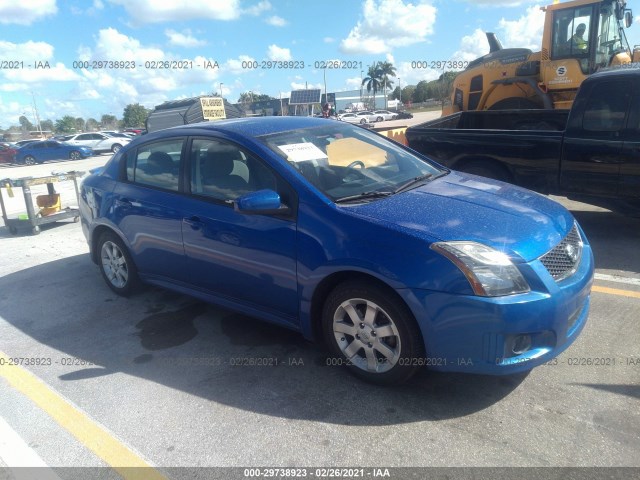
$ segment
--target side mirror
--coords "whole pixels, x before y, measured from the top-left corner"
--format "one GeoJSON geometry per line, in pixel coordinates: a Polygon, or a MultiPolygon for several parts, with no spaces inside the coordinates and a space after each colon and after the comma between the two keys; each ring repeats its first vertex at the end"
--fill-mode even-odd
{"type": "Polygon", "coordinates": [[[246,194],[238,198],[234,203],[234,210],[246,214],[286,214],[290,211],[289,207],[282,205],[280,197],[278,193],[272,190],[266,189],[246,194]]]}
{"type": "Polygon", "coordinates": [[[633,22],[633,18],[632,11],[630,10],[626,10],[624,15],[625,25],[626,28],[630,28],[633,22]]]}

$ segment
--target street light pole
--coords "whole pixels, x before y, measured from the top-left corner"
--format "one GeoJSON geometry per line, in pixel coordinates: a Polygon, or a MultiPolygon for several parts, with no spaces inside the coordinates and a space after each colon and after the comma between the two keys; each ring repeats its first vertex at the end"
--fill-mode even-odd
{"type": "Polygon", "coordinates": [[[220,96],[221,98],[223,97],[222,88],[223,84],[224,83],[220,82],[220,96]]]}

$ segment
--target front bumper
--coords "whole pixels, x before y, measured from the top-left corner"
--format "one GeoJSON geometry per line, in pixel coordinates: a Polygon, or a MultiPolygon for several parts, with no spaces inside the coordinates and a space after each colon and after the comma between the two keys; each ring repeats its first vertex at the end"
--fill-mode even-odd
{"type": "Polygon", "coordinates": [[[421,363],[435,370],[488,374],[509,374],[527,371],[556,357],[573,343],[585,326],[590,306],[590,295],[594,271],[594,261],[590,246],[585,242],[581,261],[575,274],[557,283],[538,259],[520,266],[530,284],[532,290],[525,294],[491,298],[467,295],[460,295],[416,289],[409,289],[399,292],[411,308],[421,329],[427,354],[421,363]]]}

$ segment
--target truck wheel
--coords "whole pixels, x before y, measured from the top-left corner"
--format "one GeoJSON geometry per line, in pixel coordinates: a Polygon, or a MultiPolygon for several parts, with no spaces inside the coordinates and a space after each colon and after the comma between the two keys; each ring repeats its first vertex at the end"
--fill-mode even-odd
{"type": "Polygon", "coordinates": [[[359,281],[350,281],[338,285],[327,298],[323,307],[322,324],[324,337],[337,365],[345,365],[352,374],[364,380],[378,384],[389,385],[402,383],[415,374],[421,364],[418,360],[424,356],[423,340],[414,317],[405,305],[390,292],[372,283],[359,281]]]}
{"type": "Polygon", "coordinates": [[[503,110],[516,109],[520,110],[535,109],[542,109],[542,106],[535,102],[525,98],[514,97],[510,98],[504,99],[493,104],[488,110],[503,110]]]}
{"type": "Polygon", "coordinates": [[[508,175],[502,167],[488,163],[477,161],[466,164],[458,168],[460,171],[496,180],[507,182],[509,181],[508,175]]]}

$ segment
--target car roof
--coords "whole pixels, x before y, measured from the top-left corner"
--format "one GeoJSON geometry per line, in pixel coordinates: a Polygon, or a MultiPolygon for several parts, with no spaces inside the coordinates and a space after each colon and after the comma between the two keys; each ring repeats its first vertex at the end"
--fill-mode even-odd
{"type": "Polygon", "coordinates": [[[141,138],[146,139],[162,137],[164,133],[202,134],[209,132],[218,132],[253,137],[289,131],[302,128],[309,128],[327,125],[327,119],[308,117],[277,117],[262,117],[240,118],[197,123],[179,126],[150,133],[141,138]]]}

